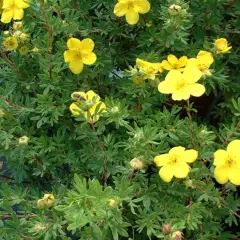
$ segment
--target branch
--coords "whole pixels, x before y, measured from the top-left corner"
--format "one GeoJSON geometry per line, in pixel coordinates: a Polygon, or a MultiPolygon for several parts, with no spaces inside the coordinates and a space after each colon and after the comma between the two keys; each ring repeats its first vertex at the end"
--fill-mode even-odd
{"type": "Polygon", "coordinates": [[[239,129],[240,129],[240,122],[238,122],[238,123],[234,129],[228,137],[223,144],[224,146],[230,142],[232,137],[233,137],[234,133],[239,129]]]}
{"type": "Polygon", "coordinates": [[[189,111],[190,105],[189,100],[187,100],[188,107],[187,108],[187,113],[189,120],[190,124],[191,138],[191,146],[194,150],[195,145],[194,142],[194,129],[193,125],[192,116],[190,110],[189,111]]]}

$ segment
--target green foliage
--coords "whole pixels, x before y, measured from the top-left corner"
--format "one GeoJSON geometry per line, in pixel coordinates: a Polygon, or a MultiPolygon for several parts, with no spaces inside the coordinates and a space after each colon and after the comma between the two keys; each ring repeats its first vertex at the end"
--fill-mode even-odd
{"type": "Polygon", "coordinates": [[[24,10],[23,27],[21,31],[29,34],[25,45],[28,50],[27,54],[22,54],[20,50],[6,52],[1,43],[5,40],[4,30],[12,30],[13,23],[0,25],[0,157],[6,158],[1,169],[0,206],[0,239],[15,240],[29,239],[62,240],[78,239],[85,240],[156,239],[175,240],[174,234],[179,231],[183,233],[184,239],[224,240],[239,238],[240,209],[239,188],[230,183],[219,185],[214,178],[213,156],[217,149],[226,149],[228,143],[235,139],[240,139],[240,91],[239,70],[240,58],[239,41],[240,25],[239,21],[240,7],[239,1],[229,0],[151,0],[151,11],[141,16],[137,25],[128,25],[124,17],[119,18],[114,15],[113,10],[117,1],[109,0],[100,1],[96,0],[42,0],[32,2],[30,7],[24,10]],[[206,88],[206,94],[198,98],[191,98],[189,106],[185,101],[174,102],[169,95],[160,94],[157,88],[159,82],[164,80],[166,73],[158,74],[155,81],[148,80],[143,88],[132,82],[129,72],[135,65],[136,57],[152,62],[159,62],[166,59],[168,55],[195,57],[200,50],[212,51],[214,59],[212,76],[208,76],[200,81],[206,88]],[[193,148],[198,151],[198,160],[192,164],[192,169],[186,179],[175,179],[169,184],[160,179],[157,168],[153,162],[155,156],[167,153],[174,146],[182,146],[188,149],[193,148]],[[66,42],[71,36],[79,39],[90,38],[95,42],[94,52],[97,56],[96,64],[84,67],[82,74],[74,75],[64,61],[63,53],[67,49],[66,42]],[[101,111],[99,121],[89,124],[83,116],[72,116],[69,107],[73,101],[70,94],[77,91],[87,92],[92,89],[106,105],[106,112],[101,111]],[[229,54],[219,55],[215,54],[213,43],[217,38],[227,38],[232,48],[229,54]],[[39,210],[37,201],[47,193],[53,193],[56,200],[54,206],[39,210]],[[181,6],[180,14],[170,14],[169,8],[173,4],[181,6]],[[143,165],[138,170],[130,164],[133,158],[139,159],[143,165]],[[28,144],[20,144],[18,139],[26,135],[29,139],[28,144]],[[163,224],[168,224],[172,227],[167,235],[163,230],[163,224]]]}

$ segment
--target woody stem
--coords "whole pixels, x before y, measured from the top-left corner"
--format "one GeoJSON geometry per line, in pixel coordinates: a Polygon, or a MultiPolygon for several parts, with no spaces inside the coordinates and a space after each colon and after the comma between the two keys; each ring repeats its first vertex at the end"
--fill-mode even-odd
{"type": "Polygon", "coordinates": [[[195,147],[194,140],[194,130],[192,117],[190,109],[190,104],[188,99],[187,101],[187,113],[189,120],[190,127],[191,137],[191,147],[193,148],[195,147]]]}

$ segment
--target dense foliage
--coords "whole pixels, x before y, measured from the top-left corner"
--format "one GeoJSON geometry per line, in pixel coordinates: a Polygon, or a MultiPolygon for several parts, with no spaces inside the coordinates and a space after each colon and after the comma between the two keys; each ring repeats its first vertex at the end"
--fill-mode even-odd
{"type": "Polygon", "coordinates": [[[240,121],[240,81],[239,76],[240,54],[240,2],[236,0],[148,0],[102,0],[34,0],[30,1],[16,0],[0,0],[0,37],[0,151],[1,163],[0,238],[8,240],[27,239],[79,239],[83,240],[154,239],[178,240],[185,239],[223,240],[239,238],[240,208],[240,121]]]}

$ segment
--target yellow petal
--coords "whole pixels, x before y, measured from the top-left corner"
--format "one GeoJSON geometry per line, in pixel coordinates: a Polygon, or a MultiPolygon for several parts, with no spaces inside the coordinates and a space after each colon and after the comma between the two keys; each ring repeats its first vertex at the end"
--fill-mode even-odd
{"type": "Polygon", "coordinates": [[[76,74],[80,74],[82,72],[83,68],[83,64],[81,60],[73,60],[75,61],[71,61],[69,65],[69,67],[72,72],[72,73],[76,74]]]}
{"type": "Polygon", "coordinates": [[[180,58],[178,62],[178,67],[181,67],[179,68],[186,66],[188,59],[186,56],[184,56],[180,58]]]}
{"type": "Polygon", "coordinates": [[[146,69],[149,68],[150,64],[150,63],[139,58],[137,58],[136,61],[136,65],[141,69],[144,71],[148,70],[146,69]]]}
{"type": "Polygon", "coordinates": [[[73,92],[71,95],[71,96],[75,101],[76,97],[74,97],[74,95],[78,95],[82,97],[82,98],[86,100],[87,98],[85,93],[83,92],[73,92]]]}
{"type": "Polygon", "coordinates": [[[240,186],[240,168],[231,168],[228,173],[228,177],[231,183],[238,186],[239,184],[240,186]]]}
{"type": "Polygon", "coordinates": [[[160,169],[159,174],[160,178],[164,181],[166,182],[170,182],[172,180],[173,176],[173,170],[174,170],[172,166],[173,165],[168,164],[166,165],[165,165],[160,169]]]}
{"type": "Polygon", "coordinates": [[[227,151],[229,154],[234,156],[235,155],[236,155],[240,156],[240,140],[234,140],[230,142],[227,147],[227,151]]]}
{"type": "Polygon", "coordinates": [[[82,111],[78,106],[76,103],[72,103],[69,108],[70,108],[70,112],[71,111],[73,115],[77,116],[81,114],[79,113],[82,113],[82,111]]]}
{"type": "Polygon", "coordinates": [[[1,22],[6,23],[12,22],[11,21],[13,17],[13,9],[4,9],[2,13],[1,20],[1,22]]]}
{"type": "Polygon", "coordinates": [[[75,58],[76,60],[76,51],[70,50],[66,50],[64,53],[64,61],[66,62],[70,62],[74,60],[75,58]]]}
{"type": "Polygon", "coordinates": [[[191,150],[186,150],[181,156],[181,160],[182,160],[188,163],[192,163],[196,161],[198,156],[198,151],[197,151],[193,149],[189,149],[191,150]]]}
{"type": "Polygon", "coordinates": [[[16,20],[21,20],[23,18],[24,14],[24,12],[22,8],[15,8],[13,12],[13,19],[16,20]]]}
{"type": "Polygon", "coordinates": [[[211,52],[203,51],[199,51],[198,56],[197,54],[197,58],[200,62],[200,63],[210,66],[214,61],[214,60],[213,56],[211,52]]]}
{"type": "Polygon", "coordinates": [[[162,67],[166,70],[172,70],[173,68],[173,67],[168,61],[164,60],[162,62],[162,67]]]}
{"type": "Polygon", "coordinates": [[[188,176],[190,169],[189,165],[185,162],[181,162],[183,163],[177,164],[174,166],[174,176],[177,178],[186,178],[188,176]]]}
{"type": "Polygon", "coordinates": [[[189,91],[182,90],[179,90],[174,92],[173,91],[172,98],[174,101],[188,100],[190,98],[190,94],[189,91]]]}
{"type": "Polygon", "coordinates": [[[168,56],[168,62],[175,68],[178,64],[179,61],[177,60],[179,59],[175,58],[177,57],[172,54],[168,56]]]}
{"type": "Polygon", "coordinates": [[[175,84],[173,82],[167,81],[163,81],[159,83],[158,88],[159,92],[164,94],[168,94],[173,93],[176,89],[175,84]]]}
{"type": "Polygon", "coordinates": [[[169,81],[175,83],[182,80],[183,78],[182,72],[181,74],[179,71],[175,70],[170,70],[165,79],[165,81],[169,81]]]}
{"type": "Polygon", "coordinates": [[[93,91],[91,90],[87,92],[86,95],[86,99],[89,100],[94,100],[95,102],[99,102],[100,100],[100,96],[93,91]]]}
{"type": "Polygon", "coordinates": [[[114,14],[119,17],[123,16],[127,13],[128,9],[128,5],[126,3],[122,3],[120,2],[116,4],[114,8],[114,14]]]}
{"type": "Polygon", "coordinates": [[[105,103],[104,103],[100,101],[98,102],[92,106],[89,110],[91,115],[94,115],[99,113],[100,112],[107,112],[105,111],[106,107],[105,103]],[[97,107],[98,108],[99,108],[97,113],[96,111],[97,107]]]}
{"type": "Polygon", "coordinates": [[[30,2],[31,1],[23,0],[19,0],[15,1],[16,6],[19,8],[28,8],[30,5],[26,2],[30,2]]]}
{"type": "Polygon", "coordinates": [[[160,155],[155,157],[154,159],[154,163],[159,167],[161,167],[167,164],[168,164],[169,160],[169,154],[162,154],[160,155]]]}
{"type": "Polygon", "coordinates": [[[150,3],[146,0],[135,0],[134,4],[133,2],[134,6],[134,11],[138,12],[139,13],[144,14],[148,12],[149,12],[149,11],[151,7],[150,3]]]}
{"type": "Polygon", "coordinates": [[[185,149],[184,147],[179,146],[177,147],[172,148],[169,152],[170,155],[182,155],[184,153],[185,149]]]}
{"type": "Polygon", "coordinates": [[[126,14],[126,22],[127,20],[128,24],[133,25],[137,23],[139,19],[139,14],[133,11],[128,11],[126,14]]]}
{"type": "Polygon", "coordinates": [[[79,39],[75,38],[71,38],[67,41],[67,45],[70,50],[72,50],[79,49],[81,46],[81,41],[79,39]]]}
{"type": "Polygon", "coordinates": [[[214,171],[214,176],[217,182],[221,184],[224,184],[228,182],[228,172],[229,168],[224,165],[219,165],[221,166],[217,166],[214,171]]]}
{"type": "Polygon", "coordinates": [[[82,55],[82,60],[84,64],[89,65],[93,64],[95,63],[97,58],[95,53],[91,52],[88,54],[86,54],[82,55]]]}
{"type": "Polygon", "coordinates": [[[202,96],[205,92],[206,91],[205,87],[201,84],[196,83],[194,84],[187,85],[189,86],[187,87],[189,91],[189,93],[193,96],[198,97],[202,96]]]}
{"type": "Polygon", "coordinates": [[[94,48],[95,45],[93,40],[89,38],[88,38],[86,39],[85,39],[81,41],[80,52],[83,54],[88,54],[92,52],[94,48]]]}
{"type": "Polygon", "coordinates": [[[184,78],[188,83],[192,83],[192,84],[197,82],[198,81],[199,81],[202,76],[202,72],[199,69],[195,68],[185,68],[183,74],[184,78]]]}
{"type": "Polygon", "coordinates": [[[223,150],[217,150],[214,154],[214,160],[213,165],[216,166],[224,165],[229,157],[229,153],[228,155],[227,151],[223,150]]]}
{"type": "Polygon", "coordinates": [[[187,67],[192,68],[197,68],[199,63],[197,59],[195,58],[192,58],[188,59],[186,68],[189,68],[187,67]]]}

